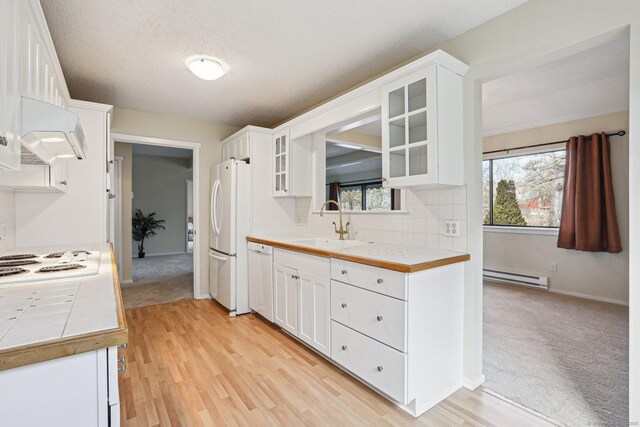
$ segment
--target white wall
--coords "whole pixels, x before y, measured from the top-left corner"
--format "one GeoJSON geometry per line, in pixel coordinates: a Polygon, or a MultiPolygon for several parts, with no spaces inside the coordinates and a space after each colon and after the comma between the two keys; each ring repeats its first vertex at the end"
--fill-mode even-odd
{"type": "MultiPolygon", "coordinates": [[[[181,253],[186,252],[186,180],[192,179],[192,159],[142,155],[134,154],[132,166],[133,213],[137,208],[147,215],[152,212],[156,212],[156,218],[164,220],[165,229],[157,230],[157,235],[145,240],[144,244],[145,254],[150,255],[181,253]]],[[[137,248],[138,242],[133,242],[133,256],[137,256],[137,248]]],[[[124,221],[128,217],[123,217],[124,221]]]]}
{"type": "Polygon", "coordinates": [[[16,245],[21,247],[63,244],[78,244],[106,242],[106,177],[105,179],[107,120],[105,110],[109,110],[111,106],[73,101],[70,109],[79,115],[87,142],[86,158],[82,160],[68,160],[67,185],[66,193],[15,193],[16,245]]]}
{"type": "Polygon", "coordinates": [[[5,224],[7,238],[3,240],[0,240],[0,252],[6,250],[12,249],[15,245],[15,197],[14,192],[0,189],[0,224],[5,224]]]}
{"type": "Polygon", "coordinates": [[[196,230],[201,234],[198,240],[200,257],[199,263],[201,287],[200,297],[207,297],[209,288],[208,230],[210,179],[210,168],[221,161],[221,147],[220,142],[229,135],[236,131],[238,127],[138,111],[123,109],[115,107],[113,112],[111,132],[116,133],[179,140],[200,143],[200,190],[199,194],[200,202],[200,209],[199,214],[202,230],[196,230]]]}
{"type": "MultiPolygon", "coordinates": [[[[557,248],[557,235],[523,234],[523,231],[511,233],[500,232],[485,228],[484,235],[484,268],[547,276],[550,276],[550,290],[556,292],[623,304],[628,304],[629,284],[629,168],[628,159],[629,139],[628,134],[621,137],[611,137],[611,148],[612,176],[615,197],[617,217],[623,249],[619,254],[585,252],[557,248]],[[550,263],[557,263],[557,272],[550,272],[550,263]]],[[[487,151],[566,139],[570,136],[581,134],[588,135],[603,131],[628,130],[628,111],[587,118],[484,138],[484,150],[487,151]]],[[[523,150],[517,153],[527,152],[523,150]]]]}
{"type": "MultiPolygon", "coordinates": [[[[433,249],[442,249],[467,252],[467,239],[466,234],[467,226],[466,187],[458,187],[436,190],[406,190],[406,213],[343,213],[343,222],[350,222],[351,239],[408,246],[414,246],[433,249]],[[443,220],[454,219],[460,221],[461,237],[444,237],[443,220]]],[[[335,234],[332,222],[336,221],[337,211],[327,211],[323,217],[311,211],[311,198],[297,199],[296,215],[302,217],[303,225],[297,227],[297,232],[335,238],[335,234]]]]}

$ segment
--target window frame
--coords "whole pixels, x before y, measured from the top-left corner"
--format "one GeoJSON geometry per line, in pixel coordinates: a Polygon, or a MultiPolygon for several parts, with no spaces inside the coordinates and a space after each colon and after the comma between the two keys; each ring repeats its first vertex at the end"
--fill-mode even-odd
{"type": "Polygon", "coordinates": [[[339,183],[339,189],[338,194],[339,198],[338,202],[342,207],[341,192],[342,188],[359,187],[361,191],[362,197],[362,208],[360,211],[354,210],[346,210],[343,212],[368,212],[377,213],[394,212],[398,212],[400,209],[395,209],[394,196],[394,192],[398,190],[394,189],[390,189],[391,193],[390,210],[372,210],[366,209],[366,188],[373,185],[378,185],[383,189],[383,182],[381,179],[379,180],[364,181],[353,184],[346,183],[344,184],[339,183]]]}
{"type": "Polygon", "coordinates": [[[536,229],[542,231],[558,231],[560,226],[546,226],[495,224],[494,221],[494,173],[493,162],[496,160],[500,160],[518,157],[531,156],[563,151],[565,154],[565,165],[566,163],[566,148],[550,150],[505,156],[483,159],[482,162],[489,161],[489,213],[490,223],[484,223],[484,214],[483,217],[483,226],[490,230],[492,229],[497,231],[501,228],[505,229],[505,233],[509,229],[531,230],[534,233],[536,229]]]}

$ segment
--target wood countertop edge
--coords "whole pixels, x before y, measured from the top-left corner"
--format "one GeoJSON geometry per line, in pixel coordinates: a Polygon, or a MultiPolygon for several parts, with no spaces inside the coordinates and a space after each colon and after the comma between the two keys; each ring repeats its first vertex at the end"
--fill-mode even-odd
{"type": "Polygon", "coordinates": [[[113,247],[110,247],[111,259],[118,325],[116,328],[67,337],[0,350],[0,371],[82,353],[110,347],[118,346],[128,342],[128,330],[115,259],[113,247]]]}
{"type": "Polygon", "coordinates": [[[410,265],[378,260],[369,258],[325,250],[287,243],[254,237],[249,236],[245,239],[251,242],[263,244],[285,249],[338,259],[377,267],[407,273],[411,273],[470,260],[470,254],[465,254],[457,255],[423,263],[410,265]]]}

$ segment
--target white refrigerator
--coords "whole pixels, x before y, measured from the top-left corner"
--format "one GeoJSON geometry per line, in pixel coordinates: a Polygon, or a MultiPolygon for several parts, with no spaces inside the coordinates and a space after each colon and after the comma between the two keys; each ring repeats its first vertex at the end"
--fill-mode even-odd
{"type": "Polygon", "coordinates": [[[212,170],[211,176],[210,223],[210,240],[209,263],[210,295],[228,310],[230,315],[249,313],[249,293],[247,273],[247,248],[246,237],[250,229],[251,187],[251,166],[245,162],[237,160],[227,160],[215,166],[212,170]]]}

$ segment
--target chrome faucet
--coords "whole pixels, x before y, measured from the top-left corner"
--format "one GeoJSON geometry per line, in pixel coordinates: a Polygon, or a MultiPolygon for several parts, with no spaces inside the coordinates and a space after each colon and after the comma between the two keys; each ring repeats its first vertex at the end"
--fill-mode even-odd
{"type": "Polygon", "coordinates": [[[332,203],[338,207],[340,228],[338,229],[337,225],[336,225],[335,221],[333,222],[335,233],[339,234],[339,240],[344,240],[344,235],[349,233],[348,228],[350,224],[348,221],[343,229],[342,213],[342,209],[340,204],[334,200],[327,200],[322,206],[320,210],[320,216],[323,216],[323,212],[326,205],[332,203]]]}

